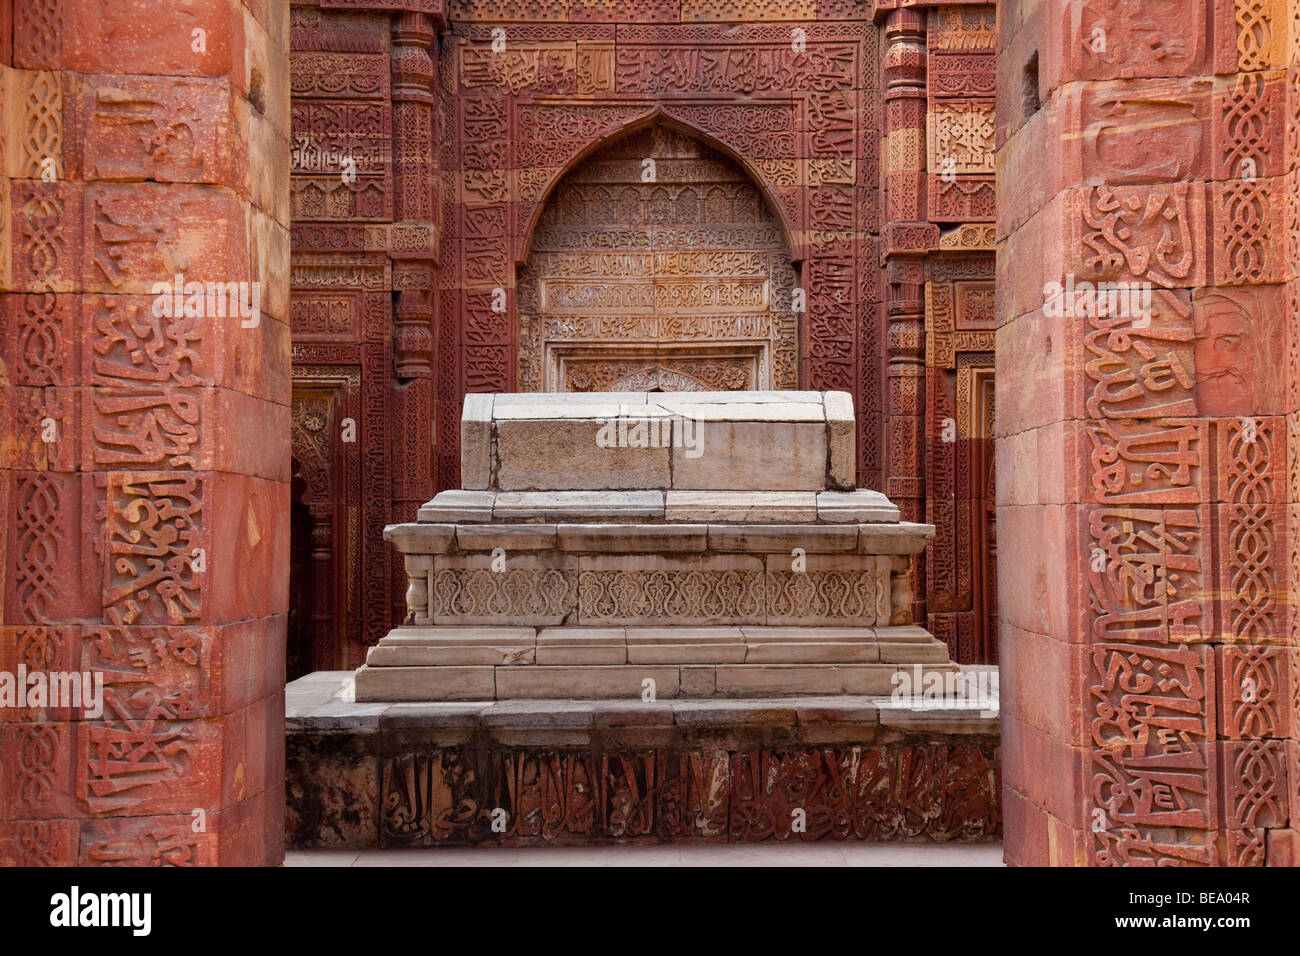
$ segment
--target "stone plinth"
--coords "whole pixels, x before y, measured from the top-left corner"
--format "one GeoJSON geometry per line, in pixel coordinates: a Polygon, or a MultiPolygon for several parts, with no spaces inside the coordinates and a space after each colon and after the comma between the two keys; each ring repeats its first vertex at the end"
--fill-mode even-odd
{"type": "Polygon", "coordinates": [[[287,840],[295,847],[543,846],[630,843],[741,843],[787,841],[997,841],[1001,830],[998,705],[994,669],[963,668],[962,678],[993,689],[976,705],[951,699],[918,705],[879,697],[810,695],[734,700],[537,700],[399,703],[355,702],[350,672],[319,672],[289,684],[286,697],[287,840]],[[806,829],[795,828],[796,809],[805,811],[806,829]]]}
{"type": "Polygon", "coordinates": [[[936,676],[954,671],[943,644],[911,621],[910,560],[934,534],[931,526],[900,522],[897,508],[876,491],[843,488],[854,458],[852,403],[844,392],[738,392],[734,393],[634,393],[470,396],[461,422],[466,477],[482,487],[442,492],[419,510],[416,523],[390,526],[385,535],[404,556],[409,581],[406,622],[371,649],[356,681],[357,699],[394,701],[589,698],[769,697],[791,694],[890,695],[905,667],[936,676]]]}

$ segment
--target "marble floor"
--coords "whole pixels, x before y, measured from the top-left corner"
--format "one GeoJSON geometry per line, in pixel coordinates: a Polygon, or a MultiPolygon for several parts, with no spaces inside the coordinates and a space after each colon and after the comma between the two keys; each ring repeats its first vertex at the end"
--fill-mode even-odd
{"type": "Polygon", "coordinates": [[[290,850],[284,865],[295,867],[415,867],[513,866],[522,867],[555,866],[642,866],[665,867],[692,866],[818,866],[915,867],[977,866],[996,867],[1002,865],[1002,844],[932,844],[833,843],[688,846],[549,847],[518,849],[474,848],[447,848],[424,850],[290,850]]]}

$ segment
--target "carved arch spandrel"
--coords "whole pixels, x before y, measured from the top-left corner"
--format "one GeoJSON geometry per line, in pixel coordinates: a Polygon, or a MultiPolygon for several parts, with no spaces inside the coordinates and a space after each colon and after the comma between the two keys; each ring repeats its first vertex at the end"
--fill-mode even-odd
{"type": "MultiPolygon", "coordinates": [[[[712,100],[701,103],[679,104],[647,102],[643,105],[622,100],[615,104],[546,103],[540,99],[532,107],[554,106],[599,116],[603,110],[615,118],[556,166],[547,166],[551,171],[540,187],[534,187],[529,199],[521,195],[521,178],[517,175],[511,178],[512,198],[525,211],[513,236],[512,253],[516,267],[525,265],[541,213],[561,182],[595,153],[654,125],[660,125],[697,140],[736,163],[754,183],[765,201],[775,214],[792,261],[799,264],[807,257],[802,238],[805,226],[798,216],[803,206],[797,206],[794,216],[782,200],[777,187],[752,159],[726,141],[721,134],[707,130],[683,118],[679,112],[686,107],[706,105],[710,107],[743,106],[787,107],[794,113],[790,103],[729,103],[712,100]]],[[[520,172],[517,141],[512,140],[516,173],[520,172]]],[[[797,189],[804,186],[803,175],[798,173],[797,189]]]]}
{"type": "Polygon", "coordinates": [[[576,167],[558,184],[539,216],[526,263],[517,273],[517,385],[520,391],[603,391],[615,388],[691,390],[799,388],[800,319],[794,290],[798,280],[775,208],[749,173],[729,156],[673,124],[658,122],[611,141],[576,167]]]}

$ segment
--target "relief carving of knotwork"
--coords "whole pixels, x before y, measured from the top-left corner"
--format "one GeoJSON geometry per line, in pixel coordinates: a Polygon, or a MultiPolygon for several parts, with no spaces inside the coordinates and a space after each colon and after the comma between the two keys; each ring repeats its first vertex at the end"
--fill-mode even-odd
{"type": "Polygon", "coordinates": [[[60,557],[70,544],[59,531],[58,515],[66,497],[59,482],[44,472],[22,476],[16,483],[13,505],[16,533],[14,558],[16,562],[15,587],[18,606],[26,621],[36,623],[49,620],[60,590],[55,573],[60,557]]]}
{"type": "Polygon", "coordinates": [[[557,623],[570,613],[576,603],[577,583],[572,572],[560,569],[509,569],[501,573],[485,568],[438,568],[429,576],[428,593],[434,623],[472,623],[506,618],[545,623],[557,623]]]}
{"type": "Polygon", "coordinates": [[[928,114],[930,129],[926,140],[929,151],[929,167],[932,172],[953,175],[971,174],[984,175],[993,173],[994,139],[994,120],[992,104],[978,102],[948,102],[944,101],[928,114]]]}
{"type": "Polygon", "coordinates": [[[840,621],[864,625],[886,625],[891,623],[891,588],[890,574],[887,568],[883,573],[865,570],[859,571],[811,570],[799,573],[768,570],[766,578],[766,608],[769,623],[840,621]]]}

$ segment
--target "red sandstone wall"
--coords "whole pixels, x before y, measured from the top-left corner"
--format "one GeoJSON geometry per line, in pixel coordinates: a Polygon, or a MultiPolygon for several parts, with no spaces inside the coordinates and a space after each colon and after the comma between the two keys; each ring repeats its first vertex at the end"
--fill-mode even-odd
{"type": "Polygon", "coordinates": [[[883,484],[880,304],[876,31],[857,4],[836,0],[787,3],[559,2],[528,6],[468,1],[444,7],[432,0],[303,3],[293,8],[294,144],[309,147],[292,176],[294,380],[293,449],[310,528],[299,549],[301,613],[293,625],[312,667],[357,666],[366,647],[402,617],[403,574],[382,539],[383,524],[408,516],[439,487],[459,486],[459,410],[465,392],[515,389],[516,266],[526,261],[531,223],[555,183],[590,150],[641,124],[664,118],[738,158],[777,208],[801,268],[808,305],[802,343],[802,387],[846,389],[858,399],[860,481],[874,488],[883,484]],[[353,184],[317,163],[313,151],[367,156],[353,184]],[[339,440],[348,419],[357,425],[355,443],[339,440]],[[491,307],[498,288],[507,299],[504,313],[491,307]],[[504,49],[492,50],[494,30],[503,31],[504,49]]]}
{"type": "Polygon", "coordinates": [[[999,3],[997,424],[1003,732],[1007,860],[1023,864],[1271,864],[1295,861],[1300,775],[1296,736],[1297,649],[1293,622],[1295,550],[1286,504],[1296,499],[1295,304],[1286,230],[1295,241],[1294,131],[1296,39],[1283,4],[1269,0],[1014,2],[999,3]],[[1151,284],[1152,315],[1051,317],[1044,313],[1044,284],[1066,277],[1151,284]]]}
{"type": "Polygon", "coordinates": [[[859,483],[886,491],[910,519],[935,523],[936,543],[918,567],[917,612],[963,662],[996,660],[992,427],[993,7],[979,2],[926,7],[879,3],[874,14],[848,3],[547,3],[526,8],[495,2],[454,3],[445,11],[435,0],[344,2],[293,7],[293,268],[295,543],[291,671],[357,666],[366,647],[403,616],[401,571],[382,539],[383,525],[408,515],[437,488],[458,485],[458,413],[465,392],[516,389],[520,347],[516,268],[527,260],[534,219],[583,156],[642,124],[667,122],[734,156],[774,206],[808,296],[800,340],[801,387],[846,389],[855,395],[859,422],[859,483]],[[359,157],[355,182],[345,182],[334,160],[345,152],[359,157]]]}
{"type": "Polygon", "coordinates": [[[884,26],[885,46],[882,62],[883,218],[886,331],[885,362],[880,378],[885,414],[885,492],[912,518],[936,525],[936,540],[918,562],[918,613],[961,663],[997,662],[993,454],[994,219],[994,85],[995,7],[979,3],[948,4],[926,8],[879,2],[876,17],[884,26]]]}
{"type": "Polygon", "coordinates": [[[434,128],[435,59],[430,55],[441,20],[441,1],[368,1],[295,5],[291,11],[292,140],[290,209],[293,221],[290,323],[293,337],[292,449],[300,541],[295,542],[294,614],[289,631],[292,677],[311,670],[359,667],[367,645],[378,640],[404,613],[404,572],[381,535],[385,524],[408,517],[434,494],[432,440],[433,431],[432,304],[436,284],[441,182],[434,128]]]}
{"type": "MultiPolygon", "coordinates": [[[[1283,16],[1289,25],[1284,55],[1285,77],[1272,77],[1275,83],[1284,78],[1284,174],[1275,188],[1283,194],[1286,236],[1285,251],[1287,267],[1281,270],[1285,281],[1285,335],[1286,361],[1281,370],[1285,383],[1282,407],[1286,414],[1286,515],[1277,515],[1276,561],[1283,567],[1273,577],[1277,587],[1284,581],[1288,648],[1247,648],[1244,654],[1228,654],[1223,661],[1242,678],[1253,676],[1258,667],[1269,685],[1277,689],[1278,706],[1261,710],[1264,716],[1277,718],[1271,725],[1257,724],[1265,737],[1289,738],[1282,743],[1289,782],[1289,829],[1272,829],[1265,837],[1268,864],[1300,866],[1300,281],[1300,1],[1288,0],[1267,10],[1269,17],[1268,39],[1275,46],[1281,42],[1278,36],[1283,16]]],[[[1263,40],[1263,30],[1249,17],[1241,17],[1253,35],[1263,40]]],[[[1252,42],[1244,66],[1259,66],[1252,42]]],[[[1242,717],[1256,717],[1257,708],[1239,708],[1242,717]]],[[[1272,132],[1274,150],[1278,133],[1272,132]]],[[[1243,726],[1245,721],[1234,721],[1234,726],[1243,726]]]]}
{"type": "Polygon", "coordinates": [[[0,708],[0,862],[30,864],[277,864],[283,853],[283,646],[287,605],[289,436],[287,11],[277,3],[213,0],[102,5],[88,0],[33,0],[17,4],[9,48],[10,2],[0,3],[0,98],[4,137],[0,186],[0,405],[5,417],[0,435],[0,671],[88,671],[104,675],[103,714],[72,707],[26,706],[0,708]],[[169,318],[154,313],[153,285],[178,273],[195,282],[260,282],[260,321],[200,316],[169,318]]]}

